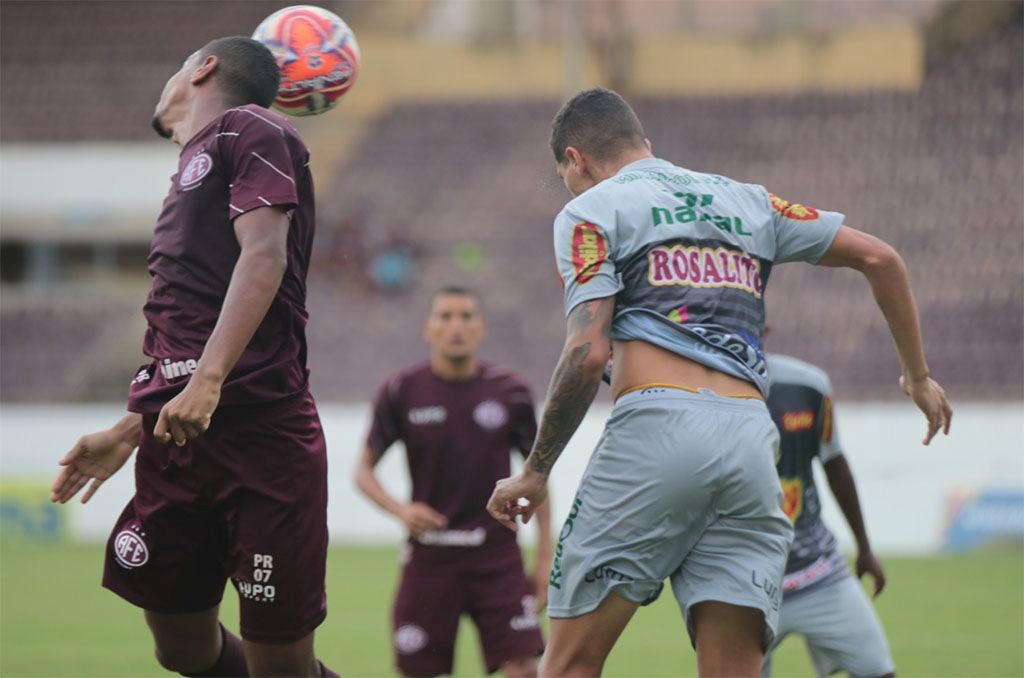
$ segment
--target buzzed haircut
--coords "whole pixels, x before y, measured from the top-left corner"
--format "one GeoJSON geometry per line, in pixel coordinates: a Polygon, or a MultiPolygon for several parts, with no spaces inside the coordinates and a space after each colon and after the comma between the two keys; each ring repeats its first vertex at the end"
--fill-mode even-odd
{"type": "Polygon", "coordinates": [[[628,103],[614,91],[602,88],[593,88],[578,93],[563,105],[553,120],[550,142],[556,161],[560,164],[566,162],[565,149],[570,146],[580,149],[600,160],[612,157],[624,149],[642,147],[646,137],[640,121],[628,103]]]}
{"type": "Polygon", "coordinates": [[[256,104],[265,108],[269,107],[276,97],[280,84],[280,71],[274,56],[266,46],[255,40],[242,36],[231,36],[214,40],[204,46],[200,52],[200,61],[211,55],[218,57],[218,66],[215,75],[222,90],[229,98],[234,105],[256,104]]]}
{"type": "Polygon", "coordinates": [[[455,296],[466,296],[472,298],[476,304],[478,312],[482,312],[482,302],[478,293],[474,290],[470,288],[458,285],[447,285],[436,290],[431,297],[430,305],[431,311],[434,304],[439,297],[452,295],[455,296]]]}

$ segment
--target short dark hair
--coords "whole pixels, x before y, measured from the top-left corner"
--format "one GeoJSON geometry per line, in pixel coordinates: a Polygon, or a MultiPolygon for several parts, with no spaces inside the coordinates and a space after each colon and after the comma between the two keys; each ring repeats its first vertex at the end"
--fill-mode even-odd
{"type": "Polygon", "coordinates": [[[482,303],[480,295],[473,289],[459,285],[451,284],[437,289],[431,297],[430,305],[432,309],[434,303],[439,297],[452,295],[453,296],[466,296],[472,298],[476,303],[478,310],[482,311],[482,303]]]}
{"type": "Polygon", "coordinates": [[[570,146],[583,150],[599,159],[605,159],[615,155],[624,148],[635,148],[643,145],[646,136],[638,118],[628,103],[616,92],[603,88],[593,88],[578,93],[563,105],[553,120],[550,142],[556,161],[561,164],[566,161],[565,149],[570,146]]]}
{"type": "Polygon", "coordinates": [[[266,46],[259,42],[250,38],[241,36],[231,36],[213,40],[200,50],[200,60],[212,55],[218,57],[218,66],[215,76],[221,89],[228,97],[232,105],[256,104],[263,107],[269,107],[276,97],[280,84],[280,70],[274,56],[266,46]]]}

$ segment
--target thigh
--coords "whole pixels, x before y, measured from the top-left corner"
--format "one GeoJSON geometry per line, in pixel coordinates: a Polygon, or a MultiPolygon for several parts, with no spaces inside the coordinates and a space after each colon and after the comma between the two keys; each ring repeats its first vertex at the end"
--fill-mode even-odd
{"type": "Polygon", "coordinates": [[[881,622],[856,579],[849,575],[834,583],[812,588],[800,594],[801,610],[799,632],[803,634],[818,675],[824,676],[842,670],[854,676],[881,676],[894,672],[894,666],[881,622]]]}
{"type": "Polygon", "coordinates": [[[576,617],[594,610],[610,591],[637,604],[647,604],[658,598],[665,579],[675,570],[713,517],[710,508],[716,481],[714,430],[706,425],[701,413],[671,401],[663,402],[626,395],[617,404],[589,464],[557,540],[549,590],[549,615],[554,618],[576,617]]]}
{"type": "Polygon", "coordinates": [[[792,525],[781,509],[781,490],[773,461],[773,449],[778,435],[762,404],[728,406],[719,413],[722,432],[720,486],[712,507],[716,517],[694,545],[677,571],[672,574],[672,585],[685,616],[692,638],[696,632],[690,609],[699,602],[712,601],[759,610],[765,621],[763,647],[770,647],[778,629],[778,617],[781,604],[781,584],[793,534],[792,525]]]}
{"type": "Polygon", "coordinates": [[[254,423],[241,423],[222,434],[226,464],[231,464],[228,487],[219,505],[229,529],[229,544],[233,560],[231,577],[240,599],[240,628],[243,639],[255,643],[277,645],[296,643],[310,635],[326,616],[325,572],[328,537],[326,520],[327,490],[326,446],[315,409],[299,403],[293,407],[249,417],[254,423]]]}
{"type": "Polygon", "coordinates": [[[460,618],[464,610],[466,592],[459,569],[451,566],[422,565],[414,561],[405,564],[396,594],[392,615],[394,647],[396,666],[405,676],[431,676],[447,674],[452,670],[455,642],[460,618]]]}
{"type": "Polygon", "coordinates": [[[144,417],[142,441],[135,461],[136,492],[117,520],[107,543],[102,584],[131,603],[153,612],[171,614],[200,612],[218,606],[229,571],[226,526],[210,505],[203,501],[202,488],[215,473],[201,455],[196,459],[192,443],[181,448],[156,442],[150,433],[155,423],[155,415],[144,417]]]}
{"type": "Polygon", "coordinates": [[[639,605],[616,594],[605,597],[595,609],[572,618],[552,618],[550,622],[550,637],[542,659],[539,674],[545,676],[591,676],[601,674],[605,660],[639,605]]]}
{"type": "Polygon", "coordinates": [[[469,571],[466,581],[466,610],[471,616],[479,631],[488,673],[496,671],[509,661],[522,658],[539,656],[544,650],[533,587],[524,570],[518,547],[513,546],[508,552],[481,556],[473,565],[467,564],[469,571]]]}

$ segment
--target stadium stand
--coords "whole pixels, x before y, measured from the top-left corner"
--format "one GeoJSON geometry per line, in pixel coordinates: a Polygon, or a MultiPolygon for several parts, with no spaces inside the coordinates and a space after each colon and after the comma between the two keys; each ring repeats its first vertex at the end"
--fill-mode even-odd
{"type": "MultiPolygon", "coordinates": [[[[639,98],[635,103],[657,153],[687,167],[759,183],[787,199],[845,212],[848,223],[888,239],[905,255],[917,291],[932,368],[956,398],[1024,398],[1022,342],[1024,219],[1021,60],[1024,39],[1019,13],[1003,28],[987,32],[956,52],[929,58],[929,70],[918,92],[809,93],[751,97],[639,98]]],[[[418,329],[431,291],[451,281],[469,284],[482,291],[489,323],[488,355],[521,369],[541,393],[563,341],[560,289],[551,252],[550,221],[567,199],[545,143],[557,100],[513,102],[404,102],[387,107],[366,129],[344,165],[318,187],[320,221],[315,264],[310,281],[310,346],[317,395],[325,399],[365,400],[386,370],[425,355],[418,329]],[[382,285],[373,277],[373,261],[398,248],[411,264],[409,285],[382,285]]],[[[174,32],[159,28],[138,6],[109,3],[98,12],[85,12],[75,3],[3,3],[3,141],[149,138],[130,110],[150,110],[168,71],[167,60],[224,28],[195,10],[201,3],[156,3],[177,17],[174,32]],[[74,125],[47,103],[48,89],[28,86],[55,73],[82,91],[103,87],[110,95],[76,111],[74,125]],[[113,17],[137,27],[140,42],[153,46],[149,57],[139,60],[137,47],[100,46],[79,36],[113,17]],[[14,12],[71,12],[80,25],[43,36],[17,31],[14,12]],[[58,65],[42,63],[48,40],[80,41],[82,59],[58,65]]],[[[841,398],[896,398],[894,379],[898,369],[882,319],[857,275],[795,266],[778,267],[767,290],[771,347],[829,367],[841,398]]],[[[3,400],[119,399],[138,361],[123,361],[123,380],[98,383],[82,372],[61,380],[41,377],[72,358],[74,348],[92,344],[102,353],[103,339],[92,327],[138,319],[138,305],[82,294],[66,305],[19,296],[16,303],[0,301],[3,400]]],[[[234,3],[252,24],[270,9],[234,3]]]]}

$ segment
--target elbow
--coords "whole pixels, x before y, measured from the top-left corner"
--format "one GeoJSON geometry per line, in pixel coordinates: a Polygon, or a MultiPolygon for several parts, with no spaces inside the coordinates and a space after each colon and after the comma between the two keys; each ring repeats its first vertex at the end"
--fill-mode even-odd
{"type": "Polygon", "coordinates": [[[869,278],[899,270],[905,270],[905,265],[901,256],[891,245],[879,240],[876,245],[861,259],[859,268],[863,274],[869,278]]]}

